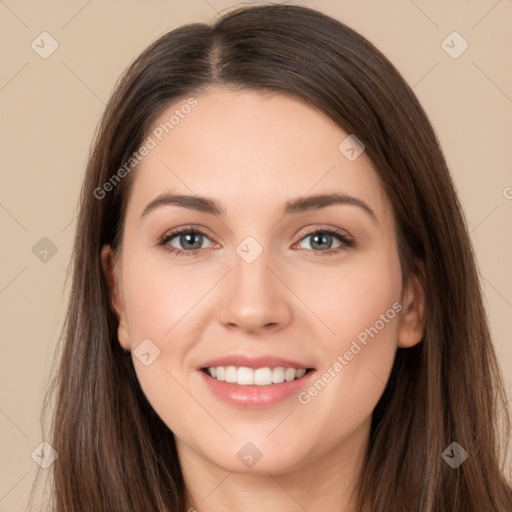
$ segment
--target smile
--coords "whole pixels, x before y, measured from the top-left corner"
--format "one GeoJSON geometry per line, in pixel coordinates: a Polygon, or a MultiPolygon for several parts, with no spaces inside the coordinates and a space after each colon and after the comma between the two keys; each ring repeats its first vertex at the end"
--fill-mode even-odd
{"type": "Polygon", "coordinates": [[[202,380],[208,393],[227,404],[239,408],[266,408],[279,405],[308,387],[316,372],[313,368],[271,367],[252,368],[241,366],[211,366],[201,368],[198,373],[202,380]]]}

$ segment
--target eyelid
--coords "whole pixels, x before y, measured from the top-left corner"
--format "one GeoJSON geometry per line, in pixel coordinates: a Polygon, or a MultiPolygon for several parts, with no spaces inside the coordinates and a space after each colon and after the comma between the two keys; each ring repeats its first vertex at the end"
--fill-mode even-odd
{"type": "Polygon", "coordinates": [[[211,239],[212,237],[208,234],[209,230],[201,225],[184,225],[179,227],[171,229],[165,232],[162,236],[158,238],[158,241],[163,241],[161,240],[172,238],[183,233],[195,233],[200,234],[211,239]]]}
{"type": "Polygon", "coordinates": [[[304,228],[304,230],[299,232],[296,236],[301,236],[301,239],[308,235],[318,232],[322,232],[335,233],[346,238],[346,239],[353,240],[353,237],[349,233],[349,232],[343,229],[334,226],[328,225],[315,225],[304,228]]]}

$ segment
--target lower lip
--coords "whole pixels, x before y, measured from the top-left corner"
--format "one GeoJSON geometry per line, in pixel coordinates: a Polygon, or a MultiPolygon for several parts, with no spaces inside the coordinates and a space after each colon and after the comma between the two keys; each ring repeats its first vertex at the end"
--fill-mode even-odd
{"type": "Polygon", "coordinates": [[[315,371],[311,370],[302,377],[288,382],[288,381],[278,384],[273,384],[266,386],[243,386],[218,380],[211,377],[201,370],[199,370],[203,380],[213,394],[222,400],[232,405],[248,408],[259,408],[268,407],[283,401],[302,390],[308,383],[315,371]]]}

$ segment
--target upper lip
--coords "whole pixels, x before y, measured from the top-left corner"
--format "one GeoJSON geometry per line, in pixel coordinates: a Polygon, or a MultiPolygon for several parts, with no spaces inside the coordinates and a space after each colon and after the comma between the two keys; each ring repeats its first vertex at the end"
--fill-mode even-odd
{"type": "Polygon", "coordinates": [[[293,360],[272,355],[253,356],[239,355],[233,354],[209,360],[201,364],[198,369],[221,366],[227,366],[246,367],[254,369],[268,367],[272,368],[281,367],[299,369],[306,369],[313,368],[309,365],[305,364],[293,360]]]}

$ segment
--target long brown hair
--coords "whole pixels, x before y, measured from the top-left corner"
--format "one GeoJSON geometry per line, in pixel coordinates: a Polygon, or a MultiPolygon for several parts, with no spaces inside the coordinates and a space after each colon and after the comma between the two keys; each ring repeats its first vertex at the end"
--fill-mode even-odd
{"type": "Polygon", "coordinates": [[[130,354],[123,351],[117,339],[118,320],[110,306],[109,291],[99,258],[103,244],[118,247],[130,185],[135,170],[114,184],[104,198],[97,193],[142,144],[152,123],[170,103],[199,94],[212,86],[271,91],[294,96],[323,112],[344,130],[357,136],[364,144],[393,207],[400,259],[404,276],[419,272],[418,260],[425,266],[420,276],[427,294],[428,322],[423,340],[413,348],[398,349],[389,382],[373,413],[369,443],[359,481],[358,496],[369,501],[372,512],[453,512],[512,511],[512,492],[503,468],[511,428],[502,378],[490,337],[475,261],[465,221],[447,165],[429,120],[409,87],[392,64],[370,42],[345,25],[313,9],[290,5],[262,5],[230,11],[213,24],[190,24],[167,33],[152,44],[130,65],[110,98],[92,145],[82,190],[74,249],[69,307],[62,332],[58,369],[45,403],[55,403],[49,441],[59,455],[51,467],[52,483],[50,509],[56,512],[185,511],[185,490],[173,434],[152,409],[140,388],[130,354]],[[466,450],[468,457],[457,469],[443,461],[442,452],[454,441],[466,450]]]}

